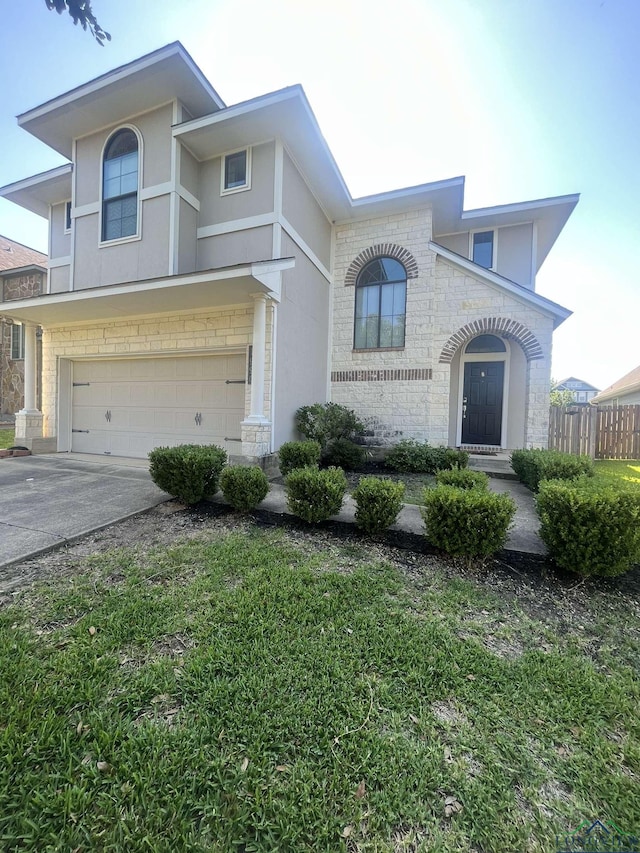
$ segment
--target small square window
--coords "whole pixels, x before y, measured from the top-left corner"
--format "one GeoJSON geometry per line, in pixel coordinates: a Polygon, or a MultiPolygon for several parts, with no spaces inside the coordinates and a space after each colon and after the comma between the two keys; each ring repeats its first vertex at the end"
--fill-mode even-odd
{"type": "Polygon", "coordinates": [[[494,266],[494,231],[486,231],[473,233],[472,254],[472,258],[473,262],[487,269],[492,269],[494,266]]]}
{"type": "Polygon", "coordinates": [[[65,232],[70,232],[71,228],[71,202],[67,201],[65,204],[65,229],[64,227],[65,232]]]}
{"type": "Polygon", "coordinates": [[[14,323],[11,327],[11,360],[24,360],[25,350],[24,326],[19,323],[14,323]]]}
{"type": "Polygon", "coordinates": [[[222,194],[251,188],[250,187],[250,149],[244,149],[223,156],[222,181],[222,185],[221,190],[222,194]]]}

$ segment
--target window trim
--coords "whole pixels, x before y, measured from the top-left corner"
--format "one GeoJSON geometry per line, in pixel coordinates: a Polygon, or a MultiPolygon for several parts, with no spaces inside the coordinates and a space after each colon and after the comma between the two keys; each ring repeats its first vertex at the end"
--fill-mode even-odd
{"type": "Polygon", "coordinates": [[[474,254],[474,235],[479,234],[492,233],[493,237],[492,246],[492,264],[489,268],[481,267],[496,272],[497,270],[498,243],[498,228],[480,228],[469,231],[469,258],[472,262],[477,263],[473,260],[474,254]]]}
{"type": "Polygon", "coordinates": [[[142,236],[142,201],[141,197],[142,191],[143,161],[143,138],[138,128],[133,125],[125,124],[116,128],[109,133],[103,144],[99,165],[100,171],[99,184],[100,190],[99,213],[99,234],[98,247],[100,248],[123,244],[140,240],[142,236]],[[104,158],[107,147],[116,134],[123,130],[130,130],[135,133],[138,144],[138,180],[136,192],[137,205],[136,212],[136,234],[108,240],[103,239],[104,201],[104,158]]]}
{"type": "Polygon", "coordinates": [[[358,353],[373,352],[396,351],[403,351],[406,346],[407,289],[408,276],[406,268],[404,264],[396,258],[389,255],[379,255],[367,261],[360,270],[356,279],[354,291],[353,324],[353,336],[352,334],[353,347],[352,351],[358,353]],[[403,344],[399,346],[380,346],[380,325],[381,315],[380,308],[382,296],[382,286],[386,284],[399,284],[400,280],[389,282],[380,282],[376,285],[379,289],[378,312],[378,331],[377,336],[378,342],[378,346],[370,347],[372,346],[358,347],[356,343],[357,317],[357,302],[359,290],[373,285],[360,285],[359,282],[362,275],[371,263],[384,259],[389,259],[399,264],[404,271],[405,299],[403,333],[403,344]]]}
{"type": "Polygon", "coordinates": [[[220,195],[224,196],[246,191],[251,189],[252,146],[244,146],[233,150],[228,151],[221,155],[220,162],[220,195]],[[225,188],[226,157],[242,152],[246,152],[246,166],[245,183],[240,186],[225,188]]]}
{"type": "Polygon", "coordinates": [[[23,361],[25,357],[25,331],[24,324],[14,321],[11,327],[11,340],[10,344],[11,352],[11,361],[23,361]],[[14,355],[15,346],[14,345],[16,337],[18,341],[18,348],[20,355],[16,357],[14,355]],[[18,333],[14,335],[14,330],[18,333]]]}
{"type": "Polygon", "coordinates": [[[65,204],[65,210],[64,215],[65,217],[63,233],[66,235],[71,233],[72,218],[71,215],[72,208],[72,204],[71,200],[67,200],[64,204],[65,204]]]}

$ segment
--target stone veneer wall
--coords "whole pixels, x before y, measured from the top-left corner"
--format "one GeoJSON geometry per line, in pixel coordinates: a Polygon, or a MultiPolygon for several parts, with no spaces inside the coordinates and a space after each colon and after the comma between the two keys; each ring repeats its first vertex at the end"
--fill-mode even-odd
{"type": "MultiPolygon", "coordinates": [[[[24,360],[11,360],[11,323],[4,320],[0,315],[0,414],[15,414],[24,406],[24,360]]],[[[34,297],[42,293],[42,273],[32,273],[23,275],[6,275],[2,281],[2,300],[7,301],[34,297]]],[[[40,364],[41,352],[41,345],[39,337],[37,343],[37,357],[40,364]]],[[[37,388],[38,399],[40,396],[40,382],[38,377],[37,388]]]]}
{"type": "MultiPolygon", "coordinates": [[[[222,310],[212,310],[186,315],[154,317],[107,322],[99,325],[45,329],[43,333],[43,435],[54,437],[57,433],[56,413],[57,401],[57,358],[80,359],[100,356],[110,358],[176,354],[180,353],[215,354],[233,348],[244,349],[252,342],[253,324],[253,309],[249,307],[236,307],[222,310]]],[[[267,312],[265,382],[265,416],[270,419],[271,397],[271,365],[272,309],[268,305],[267,312]]],[[[246,385],[245,412],[249,411],[250,386],[246,385]]]]}
{"type": "Polygon", "coordinates": [[[516,446],[546,446],[547,434],[552,320],[519,300],[439,258],[427,247],[431,236],[431,209],[425,208],[336,226],[332,368],[332,400],[349,406],[369,423],[371,444],[390,444],[405,436],[445,444],[450,444],[450,405],[451,365],[439,359],[450,337],[466,324],[488,318],[514,319],[535,337],[544,356],[529,360],[527,370],[528,396],[524,434],[516,446]],[[353,336],[355,293],[354,261],[371,246],[384,245],[387,253],[402,259],[401,252],[408,252],[403,262],[408,271],[405,346],[399,350],[353,351],[353,336]]]}

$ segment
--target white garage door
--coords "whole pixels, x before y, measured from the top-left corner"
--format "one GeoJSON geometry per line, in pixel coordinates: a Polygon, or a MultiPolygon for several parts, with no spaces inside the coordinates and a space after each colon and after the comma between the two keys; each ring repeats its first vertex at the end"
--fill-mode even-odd
{"type": "Polygon", "coordinates": [[[245,383],[245,356],[200,356],[73,362],[72,424],[72,451],[143,458],[155,447],[186,443],[219,445],[231,453],[240,451],[240,425],[244,415],[245,383]]]}

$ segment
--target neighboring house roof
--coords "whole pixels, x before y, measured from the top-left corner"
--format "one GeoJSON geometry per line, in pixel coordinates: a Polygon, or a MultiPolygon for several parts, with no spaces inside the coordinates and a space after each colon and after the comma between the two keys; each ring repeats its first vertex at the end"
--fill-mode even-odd
{"type": "Polygon", "coordinates": [[[572,376],[555,383],[552,390],[569,390],[574,391],[578,390],[583,391],[593,391],[597,392],[599,389],[589,383],[572,376]]]}
{"type": "Polygon", "coordinates": [[[591,402],[596,403],[602,402],[640,390],[640,365],[632,370],[620,379],[594,397],[591,402]]]}
{"type": "MultiPolygon", "coordinates": [[[[20,126],[67,157],[71,157],[73,139],[166,103],[171,96],[183,102],[194,117],[173,127],[173,136],[187,146],[198,160],[209,159],[239,147],[272,138],[282,139],[331,221],[342,222],[366,216],[375,217],[432,204],[434,235],[512,224],[526,219],[536,223],[535,272],[539,269],[578,201],[578,194],[464,211],[464,177],[458,177],[353,199],[325,140],[301,85],[296,85],[231,106],[226,106],[181,44],[176,42],[93,80],[17,117],[20,126]]],[[[42,216],[48,216],[48,205],[71,199],[71,163],[50,171],[0,188],[0,195],[42,216]]]]}
{"type": "Polygon", "coordinates": [[[0,276],[8,271],[17,271],[27,268],[39,267],[42,271],[46,271],[47,256],[42,253],[0,235],[0,276]]]}
{"type": "Polygon", "coordinates": [[[474,262],[440,245],[434,241],[430,241],[427,246],[438,255],[473,275],[501,290],[509,293],[518,299],[553,317],[555,328],[573,313],[569,310],[529,289],[474,262]]]}

